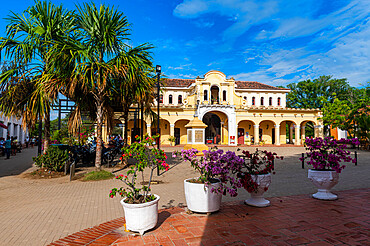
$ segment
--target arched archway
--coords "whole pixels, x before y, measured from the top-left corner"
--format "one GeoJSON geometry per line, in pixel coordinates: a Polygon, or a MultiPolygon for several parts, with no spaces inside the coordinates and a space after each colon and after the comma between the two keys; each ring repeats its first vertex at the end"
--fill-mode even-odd
{"type": "Polygon", "coordinates": [[[240,146],[240,144],[245,144],[249,145],[254,143],[254,127],[255,123],[253,121],[249,120],[240,120],[238,124],[238,131],[237,129],[238,138],[237,142],[240,146]]]}
{"type": "MultiPolygon", "coordinates": [[[[158,143],[159,140],[161,144],[170,144],[170,141],[168,140],[170,135],[170,123],[168,120],[164,119],[160,119],[159,130],[160,130],[159,135],[160,133],[160,137],[156,139],[157,145],[158,143]]],[[[154,124],[155,125],[151,125],[151,136],[153,136],[158,135],[157,128],[158,127],[154,124]]]]}
{"type": "Polygon", "coordinates": [[[235,115],[231,114],[229,109],[227,108],[222,108],[220,107],[216,109],[212,107],[200,107],[199,114],[199,119],[203,121],[205,124],[204,118],[207,114],[211,113],[216,115],[220,118],[221,122],[220,121],[221,127],[220,131],[221,136],[221,140],[217,142],[219,142],[219,144],[225,144],[236,145],[236,137],[235,137],[237,133],[237,125],[235,115]]]}
{"type": "Polygon", "coordinates": [[[264,143],[269,144],[275,144],[277,143],[276,134],[277,129],[275,127],[276,123],[274,121],[270,120],[264,120],[259,123],[259,142],[263,141],[264,143]]]}
{"type": "Polygon", "coordinates": [[[207,126],[207,128],[205,130],[205,138],[206,144],[220,144],[221,140],[221,121],[220,117],[216,114],[212,112],[213,113],[208,113],[204,115],[202,120],[207,126]]]}
{"type": "Polygon", "coordinates": [[[136,124],[135,125],[135,120],[132,119],[128,121],[128,126],[124,128],[126,128],[128,138],[128,142],[131,143],[135,140],[135,136],[141,136],[141,134],[142,132],[144,136],[147,132],[147,125],[145,120],[143,120],[143,125],[141,129],[140,125],[141,127],[141,121],[136,122],[136,124]]]}
{"type": "Polygon", "coordinates": [[[301,128],[301,138],[303,142],[306,137],[315,137],[315,129],[316,123],[308,120],[309,121],[304,121],[300,124],[301,128]]]}
{"type": "Polygon", "coordinates": [[[187,129],[184,127],[191,121],[187,120],[179,120],[175,122],[174,130],[175,144],[175,145],[182,144],[186,144],[187,142],[187,129]]]}
{"type": "Polygon", "coordinates": [[[280,142],[283,144],[294,144],[295,138],[296,138],[295,134],[295,130],[296,122],[295,122],[291,120],[285,120],[281,122],[280,123],[280,142]]]}
{"type": "Polygon", "coordinates": [[[219,104],[219,87],[215,85],[211,86],[211,104],[219,104]]]}

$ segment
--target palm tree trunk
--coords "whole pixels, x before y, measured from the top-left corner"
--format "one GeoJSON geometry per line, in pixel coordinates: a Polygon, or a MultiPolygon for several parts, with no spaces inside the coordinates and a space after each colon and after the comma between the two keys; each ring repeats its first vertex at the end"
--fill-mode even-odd
{"type": "Polygon", "coordinates": [[[46,114],[45,112],[44,127],[44,146],[43,153],[45,154],[48,148],[49,148],[50,140],[50,111],[48,110],[46,114]]]}
{"type": "Polygon", "coordinates": [[[126,108],[124,111],[124,115],[123,115],[125,127],[124,138],[124,146],[127,146],[128,144],[128,132],[127,134],[128,130],[127,132],[128,126],[128,111],[126,108]]]}
{"type": "Polygon", "coordinates": [[[95,166],[97,170],[101,170],[101,166],[102,142],[102,123],[103,113],[102,104],[99,102],[97,102],[97,128],[96,130],[97,138],[96,155],[95,166]]]}

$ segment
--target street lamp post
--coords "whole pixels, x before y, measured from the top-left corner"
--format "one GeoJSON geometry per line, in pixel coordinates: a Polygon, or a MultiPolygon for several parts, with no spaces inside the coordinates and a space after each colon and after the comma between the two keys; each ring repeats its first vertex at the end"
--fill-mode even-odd
{"type": "MultiPolygon", "coordinates": [[[[157,134],[159,135],[157,141],[157,147],[159,151],[160,149],[160,81],[161,67],[160,65],[156,65],[157,81],[157,134]]],[[[159,171],[159,167],[157,167],[157,176],[161,175],[160,174],[159,171]]]]}

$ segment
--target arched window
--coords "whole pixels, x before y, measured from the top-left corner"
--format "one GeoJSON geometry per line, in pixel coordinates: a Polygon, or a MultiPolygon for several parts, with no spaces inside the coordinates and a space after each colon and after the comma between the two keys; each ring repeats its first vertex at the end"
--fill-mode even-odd
{"type": "Polygon", "coordinates": [[[208,91],[206,90],[204,90],[204,101],[208,101],[208,91]]]}
{"type": "Polygon", "coordinates": [[[224,90],[223,93],[223,101],[226,101],[226,90],[224,90]]]}
{"type": "Polygon", "coordinates": [[[281,98],[279,96],[277,102],[278,106],[282,105],[281,104],[281,98]]]}
{"type": "Polygon", "coordinates": [[[252,97],[252,105],[255,105],[255,97],[252,97]]]}
{"type": "Polygon", "coordinates": [[[264,97],[261,97],[261,104],[259,105],[263,106],[264,104],[264,97]]]}
{"type": "Polygon", "coordinates": [[[172,104],[173,102],[173,96],[171,95],[169,95],[169,104],[172,104]]]}
{"type": "Polygon", "coordinates": [[[272,106],[272,97],[269,97],[269,106],[272,106]]]}
{"type": "Polygon", "coordinates": [[[163,95],[160,95],[160,97],[159,102],[162,103],[163,103],[163,95]]]}
{"type": "Polygon", "coordinates": [[[182,95],[179,95],[178,98],[178,104],[182,104],[182,95]]]}

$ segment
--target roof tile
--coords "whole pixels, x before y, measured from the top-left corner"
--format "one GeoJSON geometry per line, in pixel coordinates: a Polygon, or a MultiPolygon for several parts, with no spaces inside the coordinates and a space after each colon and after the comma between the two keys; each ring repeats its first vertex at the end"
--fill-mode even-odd
{"type": "MultiPolygon", "coordinates": [[[[284,88],[280,88],[265,84],[253,81],[235,81],[236,85],[236,89],[261,89],[280,90],[287,90],[284,88]]],[[[167,87],[189,87],[192,83],[196,83],[194,79],[165,79],[164,82],[164,86],[167,87]]]]}

